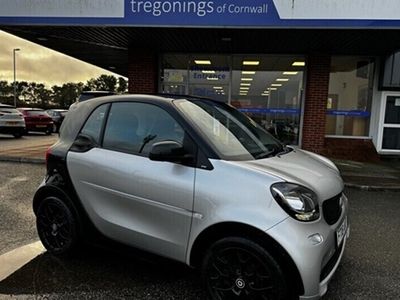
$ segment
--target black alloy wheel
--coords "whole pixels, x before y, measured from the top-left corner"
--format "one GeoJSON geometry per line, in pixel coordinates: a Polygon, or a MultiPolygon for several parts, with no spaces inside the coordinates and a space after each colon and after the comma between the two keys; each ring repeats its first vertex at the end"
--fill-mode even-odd
{"type": "Polygon", "coordinates": [[[254,242],[244,238],[234,237],[229,237],[218,241],[211,246],[203,260],[202,271],[203,280],[210,299],[215,300],[241,299],[264,300],[270,299],[272,300],[287,299],[286,290],[286,284],[282,269],[263,247],[254,242]]]}
{"type": "Polygon", "coordinates": [[[71,210],[63,201],[55,197],[47,197],[41,202],[36,213],[36,224],[39,237],[45,248],[51,253],[57,255],[68,255],[76,250],[78,242],[78,223],[71,210]]]}

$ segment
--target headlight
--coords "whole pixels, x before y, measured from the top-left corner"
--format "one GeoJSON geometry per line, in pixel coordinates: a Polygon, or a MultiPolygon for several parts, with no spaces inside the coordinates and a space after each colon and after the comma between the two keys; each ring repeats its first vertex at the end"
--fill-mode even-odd
{"type": "Polygon", "coordinates": [[[316,194],[309,189],[299,185],[291,183],[276,183],[271,186],[271,192],[273,196],[278,203],[289,215],[298,220],[306,222],[315,220],[319,218],[319,206],[316,194]]]}

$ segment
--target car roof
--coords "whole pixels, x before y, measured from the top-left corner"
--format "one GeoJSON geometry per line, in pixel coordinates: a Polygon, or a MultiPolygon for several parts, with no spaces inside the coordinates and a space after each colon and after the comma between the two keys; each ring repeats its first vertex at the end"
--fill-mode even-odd
{"type": "Polygon", "coordinates": [[[0,103],[0,107],[5,108],[16,108],[13,106],[9,105],[0,103]]]}
{"type": "Polygon", "coordinates": [[[20,110],[25,110],[40,111],[45,111],[43,109],[39,108],[32,108],[22,107],[17,108],[20,110]]]}
{"type": "Polygon", "coordinates": [[[94,95],[101,94],[110,95],[114,95],[115,93],[116,92],[104,91],[83,91],[82,90],[81,95],[83,94],[84,95],[88,95],[92,94],[94,95]]]}

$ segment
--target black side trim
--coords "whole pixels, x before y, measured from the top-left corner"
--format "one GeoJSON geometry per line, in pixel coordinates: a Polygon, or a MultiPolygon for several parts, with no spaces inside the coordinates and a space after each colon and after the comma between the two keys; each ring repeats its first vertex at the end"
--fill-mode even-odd
{"type": "Polygon", "coordinates": [[[322,270],[320,276],[320,282],[322,282],[330,273],[333,269],[337,262],[339,258],[344,245],[344,242],[342,242],[342,243],[336,250],[334,254],[327,263],[322,270]]]}

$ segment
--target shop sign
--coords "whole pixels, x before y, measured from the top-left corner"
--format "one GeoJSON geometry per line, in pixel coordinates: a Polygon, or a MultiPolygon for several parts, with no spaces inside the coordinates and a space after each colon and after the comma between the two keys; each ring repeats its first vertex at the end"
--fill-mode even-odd
{"type": "Polygon", "coordinates": [[[267,114],[271,113],[288,114],[299,114],[301,110],[297,109],[290,109],[272,108],[239,108],[238,110],[244,113],[250,113],[267,114]]]}
{"type": "Polygon", "coordinates": [[[94,0],[76,1],[52,0],[49,6],[49,0],[0,0],[0,25],[21,24],[64,25],[113,25],[117,26],[198,27],[249,27],[266,28],[270,27],[279,28],[291,27],[350,28],[396,28],[400,27],[400,7],[397,0],[272,0],[214,0],[210,1],[180,0],[146,0],[142,1],[132,0],[94,0]]]}
{"type": "Polygon", "coordinates": [[[340,116],[360,117],[370,117],[370,112],[366,111],[356,110],[332,110],[328,109],[327,111],[327,115],[340,116]]]}

